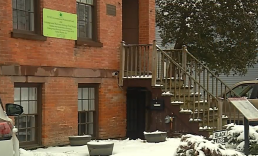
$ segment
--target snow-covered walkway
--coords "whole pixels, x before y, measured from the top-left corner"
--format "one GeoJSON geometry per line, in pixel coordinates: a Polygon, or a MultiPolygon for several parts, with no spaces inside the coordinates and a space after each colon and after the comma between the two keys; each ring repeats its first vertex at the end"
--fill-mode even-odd
{"type": "MultiPolygon", "coordinates": [[[[129,139],[121,141],[117,140],[108,140],[108,142],[114,142],[114,144],[113,155],[118,156],[173,156],[175,153],[178,146],[180,142],[180,138],[168,138],[166,142],[158,143],[147,143],[142,140],[129,140],[129,139]]],[[[89,156],[87,145],[83,146],[75,146],[55,147],[51,147],[44,149],[39,149],[31,151],[27,151],[22,149],[20,151],[20,156],[89,156]]]]}

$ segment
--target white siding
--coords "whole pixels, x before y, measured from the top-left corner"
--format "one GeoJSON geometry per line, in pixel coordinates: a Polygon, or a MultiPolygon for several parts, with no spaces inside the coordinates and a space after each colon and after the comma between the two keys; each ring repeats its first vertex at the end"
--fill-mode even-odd
{"type": "Polygon", "coordinates": [[[224,75],[221,75],[218,77],[228,85],[231,86],[238,82],[248,80],[256,80],[254,79],[258,78],[258,64],[255,64],[254,67],[252,67],[248,68],[248,69],[247,73],[243,76],[239,76],[237,75],[233,76],[232,74],[228,76],[224,75]]]}

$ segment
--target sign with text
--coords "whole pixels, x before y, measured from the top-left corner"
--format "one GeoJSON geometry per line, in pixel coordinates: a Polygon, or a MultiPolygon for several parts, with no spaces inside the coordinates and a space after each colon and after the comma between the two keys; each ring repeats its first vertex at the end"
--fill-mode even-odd
{"type": "Polygon", "coordinates": [[[217,131],[213,133],[213,141],[216,143],[225,144],[227,135],[227,131],[225,130],[221,131],[217,131]]]}
{"type": "Polygon", "coordinates": [[[47,37],[63,38],[64,39],[77,40],[77,16],[78,15],[69,13],[43,8],[43,35],[47,37]]]}
{"type": "Polygon", "coordinates": [[[247,100],[249,99],[244,98],[228,98],[229,101],[244,115],[248,121],[258,121],[258,110],[253,106],[254,105],[247,100]]]}

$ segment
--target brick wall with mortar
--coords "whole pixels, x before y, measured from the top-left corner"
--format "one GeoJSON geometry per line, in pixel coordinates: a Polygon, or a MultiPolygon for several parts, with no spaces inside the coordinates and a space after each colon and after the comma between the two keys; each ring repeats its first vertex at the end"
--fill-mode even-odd
{"type": "MultiPolygon", "coordinates": [[[[47,41],[37,41],[11,38],[10,34],[12,30],[12,6],[9,0],[0,0],[0,65],[21,65],[42,66],[75,67],[97,69],[106,69],[119,70],[119,48],[122,37],[122,0],[99,0],[97,4],[98,12],[98,35],[99,41],[103,43],[103,47],[97,48],[98,47],[75,46],[75,41],[53,38],[47,38],[47,41]],[[116,17],[106,15],[106,4],[111,4],[116,6],[116,17]]],[[[78,84],[73,78],[65,77],[48,77],[46,82],[42,84],[42,141],[43,145],[47,146],[68,143],[68,136],[77,134],[77,90],[78,84]],[[71,114],[68,119],[67,114],[71,114]]],[[[126,133],[126,104],[125,91],[118,87],[116,78],[102,78],[102,82],[99,89],[99,137],[104,139],[109,138],[124,137],[126,133]]],[[[140,19],[139,26],[139,39],[140,43],[152,43],[155,36],[155,0],[139,0],[140,19]]],[[[41,0],[41,4],[42,8],[48,8],[72,13],[76,13],[76,9],[75,0],[59,1],[61,0],[41,0]]],[[[5,103],[13,101],[14,89],[14,82],[11,77],[0,76],[0,95],[5,103]]]]}

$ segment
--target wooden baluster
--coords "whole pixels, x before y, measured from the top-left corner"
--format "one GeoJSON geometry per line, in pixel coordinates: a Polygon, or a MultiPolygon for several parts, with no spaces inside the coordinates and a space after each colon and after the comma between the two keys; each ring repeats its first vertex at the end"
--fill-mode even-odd
{"type": "Polygon", "coordinates": [[[130,57],[129,50],[128,52],[129,47],[125,47],[125,51],[127,56],[126,60],[127,66],[127,70],[126,68],[127,72],[127,79],[129,76],[129,67],[130,57]]]}
{"type": "Polygon", "coordinates": [[[130,56],[130,76],[133,77],[133,62],[134,64],[133,57],[133,46],[130,46],[130,50],[129,48],[130,52],[129,50],[130,56]]]}
{"type": "MultiPolygon", "coordinates": [[[[135,57],[135,76],[138,76],[138,65],[137,67],[138,61],[138,56],[139,58],[138,50],[138,46],[135,46],[135,53],[134,51],[135,57]]],[[[139,74],[139,76],[140,76],[140,75],[139,74]]]]}
{"type": "Polygon", "coordinates": [[[154,39],[153,43],[152,52],[153,50],[152,57],[152,86],[155,86],[156,85],[157,77],[157,69],[158,65],[157,54],[156,42],[154,39]]]}
{"type": "Polygon", "coordinates": [[[124,42],[121,42],[120,49],[120,64],[119,79],[119,86],[123,86],[124,73],[125,63],[125,51],[124,42]]]}

